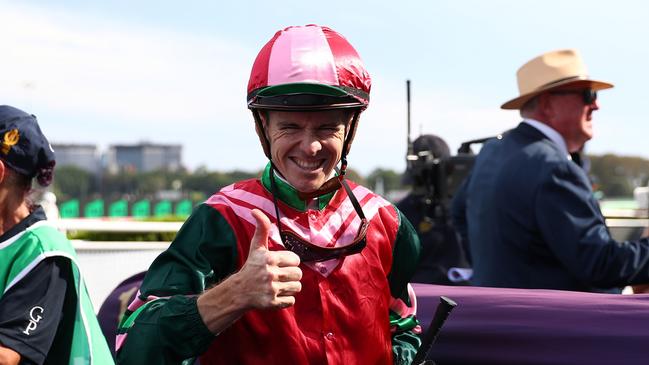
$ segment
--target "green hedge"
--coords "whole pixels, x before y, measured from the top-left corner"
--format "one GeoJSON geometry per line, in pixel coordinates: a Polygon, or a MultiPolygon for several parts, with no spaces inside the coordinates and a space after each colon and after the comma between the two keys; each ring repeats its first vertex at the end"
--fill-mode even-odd
{"type": "Polygon", "coordinates": [[[114,232],[101,232],[79,231],[75,231],[67,233],[68,239],[73,239],[91,241],[135,241],[139,242],[148,241],[171,241],[176,237],[176,232],[160,232],[138,233],[114,232]]]}
{"type": "MultiPolygon", "coordinates": [[[[153,241],[171,241],[176,237],[176,232],[140,232],[136,233],[128,232],[106,232],[84,231],[71,231],[67,233],[68,239],[73,239],[91,241],[134,241],[138,242],[153,241]]],[[[149,222],[182,222],[187,218],[180,216],[168,216],[156,218],[154,217],[149,217],[145,219],[138,219],[138,221],[149,222]]]]}

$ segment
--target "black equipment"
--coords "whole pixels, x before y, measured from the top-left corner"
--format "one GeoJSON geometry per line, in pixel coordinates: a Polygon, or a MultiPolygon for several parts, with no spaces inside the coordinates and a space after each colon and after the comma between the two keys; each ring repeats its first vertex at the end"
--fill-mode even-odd
{"type": "Polygon", "coordinates": [[[457,305],[454,301],[446,297],[442,296],[440,298],[440,303],[437,307],[434,315],[426,332],[423,337],[421,346],[411,364],[419,365],[436,364],[431,360],[425,360],[433,345],[443,325],[450,313],[457,305]]]}
{"type": "Polygon", "coordinates": [[[444,217],[454,194],[469,173],[473,166],[476,156],[472,150],[472,145],[480,145],[491,139],[500,137],[490,137],[463,142],[459,148],[456,155],[444,156],[434,156],[430,150],[422,150],[416,151],[410,136],[410,80],[406,80],[407,92],[407,153],[406,157],[408,174],[410,178],[414,193],[423,197],[427,206],[434,207],[432,213],[428,211],[429,218],[437,218],[444,217]]]}

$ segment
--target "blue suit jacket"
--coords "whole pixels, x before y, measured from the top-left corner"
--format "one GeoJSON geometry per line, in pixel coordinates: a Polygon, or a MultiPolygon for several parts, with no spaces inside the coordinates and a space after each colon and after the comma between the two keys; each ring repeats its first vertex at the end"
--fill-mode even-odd
{"type": "Polygon", "coordinates": [[[470,254],[474,268],[473,284],[483,286],[558,289],[580,291],[605,291],[630,284],[649,283],[649,239],[618,243],[610,235],[585,173],[578,165],[567,158],[556,145],[537,129],[524,122],[501,138],[492,140],[484,145],[477,158],[471,174],[460,189],[453,202],[453,220],[461,235],[468,240],[470,254]]]}

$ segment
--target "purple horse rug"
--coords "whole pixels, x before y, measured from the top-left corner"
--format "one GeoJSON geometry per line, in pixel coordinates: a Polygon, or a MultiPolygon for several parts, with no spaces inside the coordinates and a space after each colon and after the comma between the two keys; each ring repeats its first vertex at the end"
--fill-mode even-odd
{"type": "Polygon", "coordinates": [[[533,364],[649,364],[649,295],[599,294],[553,290],[470,287],[457,287],[421,284],[413,284],[418,300],[417,315],[423,327],[428,326],[442,295],[457,301],[457,306],[448,318],[428,356],[439,365],[454,364],[514,364],[518,365],[533,364]]]}

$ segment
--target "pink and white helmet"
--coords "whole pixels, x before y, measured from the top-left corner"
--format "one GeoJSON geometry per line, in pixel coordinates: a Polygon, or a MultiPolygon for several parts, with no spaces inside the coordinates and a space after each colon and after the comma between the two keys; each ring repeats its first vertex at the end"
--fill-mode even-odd
{"type": "Polygon", "coordinates": [[[330,28],[316,25],[288,27],[277,32],[273,37],[260,51],[253,65],[247,89],[247,100],[249,109],[296,110],[317,110],[347,108],[358,108],[362,110],[368,106],[371,86],[371,78],[357,52],[344,37],[330,28]]]}

